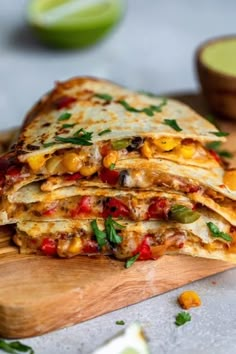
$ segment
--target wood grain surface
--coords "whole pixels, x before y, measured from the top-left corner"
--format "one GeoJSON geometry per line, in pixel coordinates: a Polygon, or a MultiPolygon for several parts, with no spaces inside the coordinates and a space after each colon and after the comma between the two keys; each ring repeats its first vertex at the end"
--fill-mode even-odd
{"type": "MultiPolygon", "coordinates": [[[[11,233],[7,228],[1,228],[0,233],[0,271],[1,277],[0,300],[0,336],[8,338],[20,338],[38,335],[57,329],[75,324],[117,309],[142,301],[146,299],[166,292],[194,281],[229,269],[233,266],[224,262],[184,256],[166,256],[156,261],[149,261],[137,262],[129,269],[125,269],[123,263],[106,257],[77,257],[70,259],[58,259],[39,256],[28,256],[18,254],[17,248],[13,246],[10,239],[11,233]]],[[[220,127],[225,131],[229,131],[231,135],[226,146],[231,151],[236,152],[236,123],[223,121],[219,121],[220,127]]],[[[177,97],[192,106],[203,114],[208,113],[200,96],[187,94],[177,97]]],[[[235,158],[231,163],[236,166],[235,158]]]]}
{"type": "Polygon", "coordinates": [[[75,324],[103,314],[141,301],[151,297],[168,291],[201,278],[223,271],[233,267],[223,262],[183,256],[166,256],[157,261],[150,261],[136,262],[130,269],[125,269],[122,262],[103,257],[94,258],[80,257],[69,259],[52,259],[41,256],[25,256],[15,255],[0,258],[1,287],[0,294],[0,335],[9,338],[26,337],[38,335],[57,329],[75,324]]]}

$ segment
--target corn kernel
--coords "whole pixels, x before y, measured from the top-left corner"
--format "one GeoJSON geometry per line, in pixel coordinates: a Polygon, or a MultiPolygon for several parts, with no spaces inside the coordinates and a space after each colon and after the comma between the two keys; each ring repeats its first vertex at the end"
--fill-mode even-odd
{"type": "Polygon", "coordinates": [[[109,168],[111,165],[116,163],[118,159],[118,152],[116,151],[111,151],[110,153],[103,158],[103,165],[105,168],[109,168]]]}
{"type": "Polygon", "coordinates": [[[143,156],[149,159],[152,157],[152,150],[150,144],[146,139],[142,147],[141,148],[141,152],[143,156]]]}
{"type": "Polygon", "coordinates": [[[197,307],[201,305],[201,300],[198,294],[194,291],[185,291],[178,297],[178,301],[180,305],[183,309],[188,309],[192,307],[197,307]]]}
{"type": "Polygon", "coordinates": [[[196,150],[195,146],[192,144],[188,144],[190,145],[184,145],[180,146],[179,150],[181,154],[184,158],[188,159],[192,158],[192,157],[194,154],[196,150]]]}
{"type": "Polygon", "coordinates": [[[232,170],[225,171],[225,173],[223,179],[224,183],[230,190],[235,191],[236,191],[236,169],[232,170]]]}
{"type": "Polygon", "coordinates": [[[90,176],[97,172],[99,168],[100,167],[95,165],[93,166],[83,166],[79,171],[81,175],[86,177],[89,176],[90,176]]]}
{"type": "Polygon", "coordinates": [[[62,163],[65,168],[67,172],[71,172],[73,173],[79,171],[79,170],[82,166],[82,162],[79,156],[79,155],[74,152],[68,152],[64,154],[62,161],[62,163]]]}
{"type": "Polygon", "coordinates": [[[180,144],[181,139],[177,138],[169,137],[162,137],[164,138],[157,139],[153,139],[153,143],[162,151],[170,151],[172,150],[180,144]]]}
{"type": "Polygon", "coordinates": [[[33,171],[33,172],[37,172],[38,171],[43,167],[45,163],[45,159],[43,155],[34,155],[36,156],[32,156],[27,159],[27,161],[30,167],[33,171]]]}
{"type": "Polygon", "coordinates": [[[63,173],[64,171],[64,169],[61,163],[61,157],[59,156],[54,156],[48,160],[46,164],[46,168],[47,170],[50,174],[63,173]]]}
{"type": "Polygon", "coordinates": [[[74,237],[70,244],[70,245],[68,249],[68,253],[77,254],[79,254],[81,252],[83,245],[81,239],[78,237],[74,237]]]}

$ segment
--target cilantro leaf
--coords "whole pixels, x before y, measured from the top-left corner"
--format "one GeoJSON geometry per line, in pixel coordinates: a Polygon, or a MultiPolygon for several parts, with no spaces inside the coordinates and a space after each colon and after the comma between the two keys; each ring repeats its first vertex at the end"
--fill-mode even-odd
{"type": "Polygon", "coordinates": [[[31,347],[21,343],[21,342],[18,341],[10,342],[7,343],[6,341],[2,340],[0,340],[0,349],[8,353],[14,354],[18,354],[19,352],[23,352],[27,353],[28,352],[30,354],[34,354],[34,352],[32,348],[31,347]]]}
{"type": "Polygon", "coordinates": [[[113,220],[111,216],[107,216],[109,217],[105,220],[105,229],[107,236],[108,241],[111,243],[115,244],[119,244],[122,242],[122,238],[121,236],[117,234],[116,229],[121,229],[126,227],[118,223],[114,220],[113,220]]]}
{"type": "Polygon", "coordinates": [[[217,126],[217,123],[215,117],[212,115],[209,114],[205,116],[205,119],[214,125],[217,126]]]}
{"type": "Polygon", "coordinates": [[[175,130],[179,132],[183,130],[179,127],[179,126],[176,120],[174,119],[164,119],[164,124],[168,125],[169,126],[175,130]]]}
{"type": "Polygon", "coordinates": [[[228,136],[230,134],[227,132],[218,131],[216,132],[211,132],[209,133],[213,134],[218,137],[228,136]]]}
{"type": "Polygon", "coordinates": [[[117,326],[118,325],[125,325],[125,322],[123,320],[119,320],[115,322],[117,326]]]}
{"type": "Polygon", "coordinates": [[[157,106],[155,105],[151,105],[150,107],[153,111],[158,112],[162,112],[162,107],[166,105],[167,103],[167,98],[163,98],[162,102],[157,106]]]}
{"type": "Polygon", "coordinates": [[[105,134],[109,133],[112,131],[110,129],[106,129],[97,134],[100,136],[101,136],[105,134]]]}
{"type": "Polygon", "coordinates": [[[214,141],[212,142],[211,142],[207,144],[206,143],[206,147],[207,149],[216,151],[219,156],[226,158],[232,158],[233,156],[234,155],[230,152],[226,150],[221,150],[220,148],[222,144],[222,142],[218,141],[214,141]]]}
{"type": "Polygon", "coordinates": [[[167,104],[167,99],[163,99],[163,100],[158,106],[154,105],[151,105],[142,109],[138,109],[129,105],[125,100],[119,100],[118,103],[119,103],[127,110],[133,112],[141,113],[145,113],[149,116],[153,116],[154,114],[154,112],[160,112],[162,111],[162,107],[167,104]]]}
{"type": "Polygon", "coordinates": [[[67,120],[71,117],[72,114],[67,112],[62,113],[59,117],[58,120],[58,121],[62,121],[67,120]]]}
{"type": "Polygon", "coordinates": [[[131,267],[139,257],[140,255],[140,253],[137,253],[136,255],[128,259],[125,264],[125,268],[127,268],[127,269],[131,267]]]}
{"type": "Polygon", "coordinates": [[[230,152],[226,150],[221,150],[219,151],[218,152],[218,153],[221,157],[226,158],[233,158],[233,153],[230,152]]]}
{"type": "Polygon", "coordinates": [[[94,96],[109,102],[112,101],[113,97],[111,95],[104,93],[98,93],[94,95],[94,96]]]}
{"type": "Polygon", "coordinates": [[[180,312],[177,314],[175,323],[177,326],[181,326],[185,324],[186,322],[191,321],[191,315],[187,312],[183,311],[181,312],[180,312]]]}
{"type": "Polygon", "coordinates": [[[75,126],[75,124],[64,124],[63,123],[62,128],[71,128],[75,126]]]}
{"type": "Polygon", "coordinates": [[[206,144],[207,149],[209,149],[213,150],[218,151],[218,150],[220,147],[222,143],[221,141],[214,141],[206,144]]]}
{"type": "Polygon", "coordinates": [[[149,97],[154,97],[152,98],[158,97],[158,95],[148,91],[142,90],[138,90],[140,91],[136,91],[139,93],[149,97]]]}
{"type": "Polygon", "coordinates": [[[44,147],[46,148],[52,146],[56,144],[56,142],[51,142],[47,143],[44,143],[43,146],[44,147]]]}
{"type": "Polygon", "coordinates": [[[96,237],[97,242],[100,248],[102,248],[106,243],[106,233],[103,231],[99,230],[97,223],[96,219],[95,221],[94,219],[91,223],[91,227],[96,237]]]}
{"type": "Polygon", "coordinates": [[[207,225],[211,233],[212,237],[219,238],[221,238],[225,240],[226,241],[231,242],[233,240],[231,236],[230,235],[219,230],[218,226],[211,222],[208,222],[207,225]]]}
{"type": "Polygon", "coordinates": [[[111,165],[109,167],[110,170],[114,170],[115,168],[115,163],[111,163],[111,165]]]}
{"type": "Polygon", "coordinates": [[[94,145],[93,144],[91,140],[93,134],[92,132],[88,132],[81,128],[71,137],[66,138],[66,137],[57,136],[55,139],[57,142],[68,143],[79,145],[88,146],[94,145]]]}
{"type": "Polygon", "coordinates": [[[136,108],[129,105],[128,102],[127,102],[124,100],[119,100],[118,103],[119,103],[127,110],[133,112],[140,112],[143,110],[137,109],[136,108]]]}

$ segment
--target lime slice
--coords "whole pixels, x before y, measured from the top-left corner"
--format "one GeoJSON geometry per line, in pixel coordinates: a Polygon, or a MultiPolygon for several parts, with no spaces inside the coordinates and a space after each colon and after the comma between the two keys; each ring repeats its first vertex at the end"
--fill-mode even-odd
{"type": "Polygon", "coordinates": [[[28,9],[28,21],[40,39],[46,43],[53,46],[65,48],[82,47],[96,43],[99,40],[113,28],[116,23],[120,20],[124,12],[125,4],[125,0],[31,0],[28,9]]]}
{"type": "Polygon", "coordinates": [[[121,332],[121,334],[116,336],[101,347],[93,352],[93,354],[145,354],[149,354],[149,350],[144,336],[141,328],[139,324],[135,323],[128,327],[125,331],[121,332]]]}

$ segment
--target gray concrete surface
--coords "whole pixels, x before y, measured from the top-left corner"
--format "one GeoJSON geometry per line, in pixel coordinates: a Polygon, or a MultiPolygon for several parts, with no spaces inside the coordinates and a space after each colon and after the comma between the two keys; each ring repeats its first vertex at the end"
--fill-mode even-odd
{"type": "MultiPolygon", "coordinates": [[[[26,0],[0,0],[1,9],[0,20],[0,129],[19,125],[26,111],[39,96],[50,88],[55,80],[60,80],[77,75],[94,75],[111,79],[136,89],[144,89],[160,93],[198,90],[194,76],[193,65],[193,53],[198,44],[207,38],[235,32],[236,0],[223,1],[219,0],[128,0],[128,9],[124,20],[114,33],[103,42],[89,50],[66,52],[49,50],[35,42],[25,25],[24,19],[26,0]]],[[[76,326],[40,337],[23,341],[33,346],[36,354],[87,354],[120,329],[114,322],[123,319],[128,324],[137,320],[143,325],[150,341],[150,346],[152,354],[236,354],[236,269],[195,283],[185,287],[197,290],[202,298],[203,304],[201,308],[191,310],[192,321],[179,329],[174,326],[174,316],[179,310],[175,300],[181,290],[179,289],[127,308],[106,315],[76,326]]]]}

